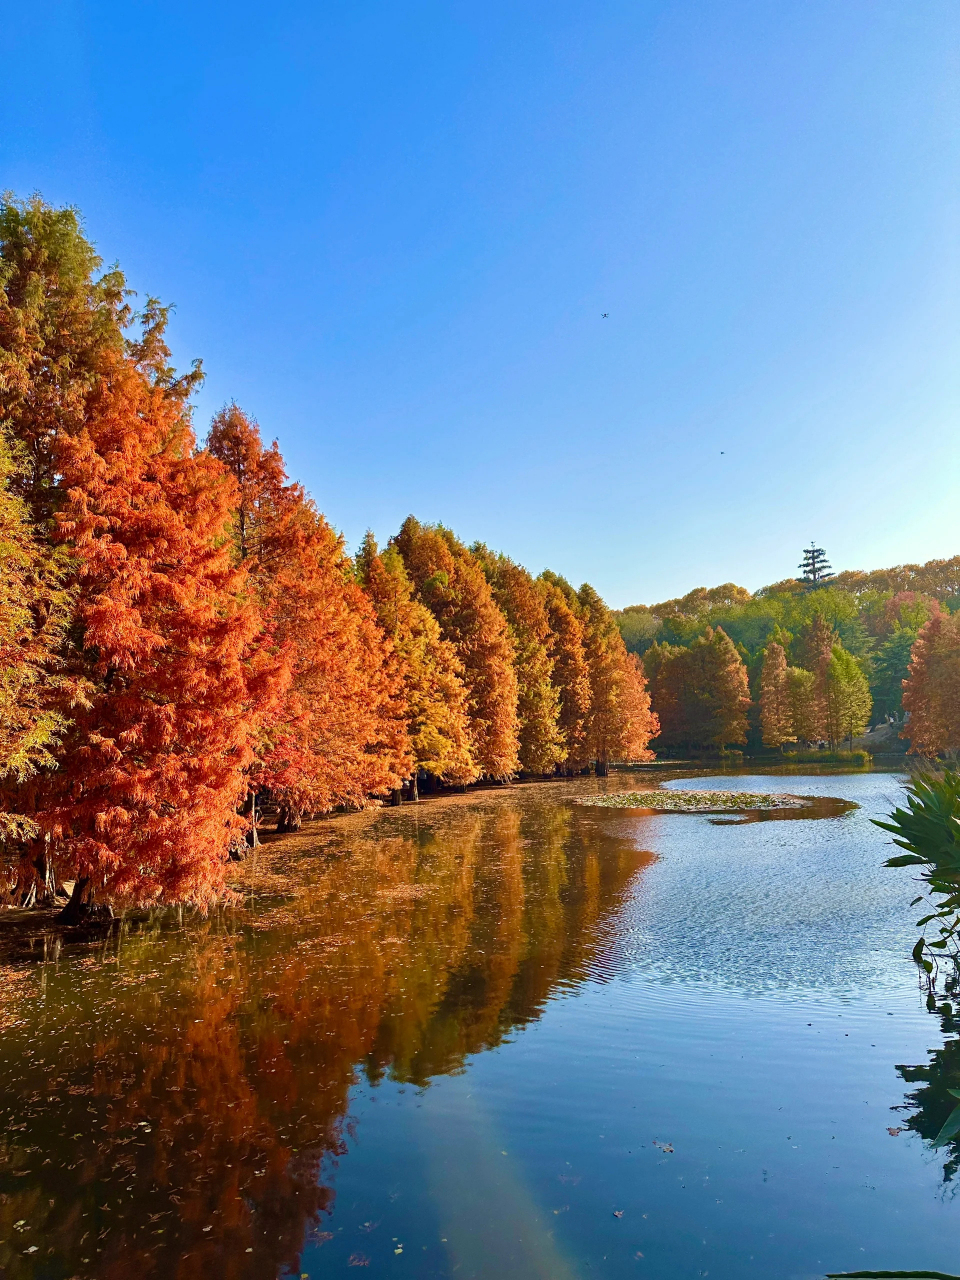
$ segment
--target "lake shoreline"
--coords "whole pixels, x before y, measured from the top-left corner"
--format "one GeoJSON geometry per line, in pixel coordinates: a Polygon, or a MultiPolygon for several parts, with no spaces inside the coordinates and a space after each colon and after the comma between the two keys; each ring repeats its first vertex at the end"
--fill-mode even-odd
{"type": "MultiPolygon", "coordinates": [[[[660,774],[725,777],[811,774],[816,766],[743,762],[720,770],[716,761],[651,761],[612,770],[605,779],[590,775],[518,778],[506,783],[477,783],[464,791],[444,790],[423,794],[418,801],[404,801],[401,805],[375,804],[365,809],[335,812],[306,821],[298,832],[261,831],[259,848],[251,849],[242,862],[229,864],[227,880],[228,893],[237,895],[237,902],[222,900],[210,909],[248,907],[253,900],[266,896],[288,896],[295,891],[298,880],[293,868],[304,859],[343,857],[342,842],[376,823],[450,809],[497,805],[515,794],[553,793],[570,788],[569,802],[586,801],[584,808],[628,808],[620,805],[590,803],[590,795],[636,791],[636,779],[644,774],[658,779],[651,792],[660,790],[660,774]]],[[[0,907],[0,936],[47,934],[80,941],[104,935],[117,921],[144,918],[152,908],[130,908],[111,919],[71,926],[57,919],[65,903],[52,906],[0,907]]],[[[902,771],[902,767],[885,764],[861,767],[827,764],[816,770],[818,775],[902,771]]],[[[716,816],[738,812],[734,807],[714,810],[648,807],[643,805],[635,810],[660,814],[688,812],[716,816]]],[[[760,811],[745,809],[738,811],[748,813],[760,811]]],[[[784,813],[784,807],[770,811],[784,813]]]]}

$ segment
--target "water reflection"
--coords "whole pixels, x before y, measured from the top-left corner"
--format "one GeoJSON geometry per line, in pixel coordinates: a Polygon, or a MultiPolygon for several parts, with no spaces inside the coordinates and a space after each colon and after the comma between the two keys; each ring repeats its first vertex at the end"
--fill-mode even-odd
{"type": "Polygon", "coordinates": [[[0,1269],[13,1280],[47,1277],[259,1277],[297,1273],[304,1240],[320,1236],[333,1193],[323,1185],[324,1163],[343,1150],[348,1098],[359,1068],[372,1083],[385,1076],[423,1086],[435,1075],[462,1071],[467,1056],[495,1046],[539,1014],[552,994],[602,974],[612,923],[638,872],[654,858],[566,805],[507,803],[446,814],[440,826],[404,811],[388,824],[361,824],[294,868],[309,879],[297,894],[186,925],[163,919],[126,927],[101,943],[49,953],[45,964],[6,966],[0,998],[0,1269]]]}
{"type": "Polygon", "coordinates": [[[794,808],[759,810],[746,810],[730,817],[711,816],[708,820],[713,825],[742,825],[759,822],[777,822],[795,820],[817,820],[827,818],[841,818],[858,808],[858,804],[838,798],[830,797],[814,797],[806,807],[794,808]]]}
{"type": "MultiPolygon", "coordinates": [[[[898,1121],[898,1126],[918,1134],[937,1151],[943,1163],[943,1183],[951,1184],[960,1168],[960,1020],[953,1001],[945,1000],[940,1003],[931,995],[930,1000],[931,1011],[937,1014],[945,1041],[942,1047],[928,1051],[928,1062],[920,1065],[897,1065],[897,1071],[906,1083],[921,1086],[906,1095],[906,1103],[897,1109],[906,1114],[898,1121]]],[[[957,984],[955,980],[952,985],[955,991],[957,984]]]]}

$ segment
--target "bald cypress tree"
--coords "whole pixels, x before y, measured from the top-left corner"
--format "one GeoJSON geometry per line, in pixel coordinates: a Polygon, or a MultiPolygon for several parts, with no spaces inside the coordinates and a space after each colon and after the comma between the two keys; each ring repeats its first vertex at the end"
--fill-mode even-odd
{"type": "Polygon", "coordinates": [[[910,716],[901,735],[910,739],[910,752],[932,757],[942,753],[960,750],[960,615],[935,614],[921,629],[913,647],[908,675],[903,688],[903,706],[910,716]]]}
{"type": "Polygon", "coordinates": [[[389,545],[381,554],[371,533],[367,534],[356,560],[358,578],[375,607],[381,628],[391,642],[403,693],[403,705],[414,769],[410,779],[411,798],[417,798],[417,773],[422,771],[442,781],[464,784],[475,780],[479,772],[472,759],[470,744],[470,726],[463,666],[452,644],[443,638],[438,622],[417,596],[398,549],[389,545]]]}
{"type": "Polygon", "coordinates": [[[652,710],[644,673],[635,655],[628,654],[614,616],[592,586],[584,583],[576,595],[584,627],[584,642],[590,681],[591,696],[586,735],[587,749],[599,776],[606,776],[610,760],[642,760],[652,757],[647,745],[658,729],[658,721],[652,710]]]}
{"type": "Polygon", "coordinates": [[[558,725],[562,742],[560,766],[566,773],[581,769],[588,763],[586,733],[591,697],[589,667],[584,646],[584,627],[572,589],[565,592],[557,576],[546,572],[537,580],[550,626],[549,653],[553,666],[551,679],[559,699],[558,725]]]}
{"type": "Polygon", "coordinates": [[[690,745],[687,711],[687,690],[690,674],[688,653],[686,649],[663,642],[655,642],[646,651],[643,660],[653,710],[657,716],[659,729],[656,744],[659,749],[690,745]]]}
{"type": "Polygon", "coordinates": [[[816,676],[805,668],[792,666],[787,669],[787,683],[789,695],[792,726],[795,737],[802,742],[812,743],[820,739],[824,733],[824,707],[822,694],[819,690],[816,676]]]}
{"type": "Polygon", "coordinates": [[[743,661],[734,644],[720,627],[713,629],[708,627],[705,632],[691,647],[700,680],[701,695],[698,701],[698,737],[707,744],[717,746],[723,751],[726,746],[745,743],[748,728],[746,713],[750,703],[748,677],[743,661]]]}
{"type": "Polygon", "coordinates": [[[214,418],[208,446],[236,480],[234,525],[240,561],[252,582],[265,632],[288,668],[272,715],[265,721],[258,745],[256,776],[279,800],[281,830],[297,830],[305,813],[322,813],[340,805],[363,806],[371,796],[391,792],[409,772],[410,757],[397,672],[390,665],[390,647],[378,625],[373,606],[358,584],[342,541],[299,485],[288,481],[277,447],[263,448],[258,426],[234,406],[214,418]]]}
{"type": "Polygon", "coordinates": [[[764,656],[760,682],[760,714],[763,745],[774,748],[794,739],[793,718],[786,655],[781,644],[774,642],[767,645],[764,656]]]}
{"type": "Polygon", "coordinates": [[[467,690],[471,757],[483,775],[502,780],[514,775],[519,765],[518,692],[513,643],[506,618],[500,610],[480,565],[453,533],[441,526],[424,526],[412,516],[405,521],[394,542],[421,601],[436,618],[443,636],[453,647],[463,667],[463,679],[467,690]]]}
{"type": "Polygon", "coordinates": [[[51,876],[76,879],[78,895],[95,890],[110,899],[208,901],[220,891],[231,838],[244,824],[235,811],[264,703],[257,655],[257,622],[242,569],[233,564],[229,546],[231,481],[217,461],[197,450],[186,402],[200,371],[177,377],[164,338],[167,310],[150,299],[132,335],[123,277],[116,271],[98,277],[100,263],[73,213],[33,201],[0,203],[0,411],[23,463],[13,483],[37,536],[63,551],[71,614],[59,655],[62,700],[51,709],[69,723],[52,750],[58,766],[20,781],[8,808],[32,814],[42,833],[42,849],[19,845],[18,885],[33,873],[49,886],[51,876]]]}
{"type": "Polygon", "coordinates": [[[553,640],[549,618],[543,599],[529,572],[502,554],[495,554],[480,543],[470,549],[484,571],[497,603],[508,622],[514,645],[518,695],[518,743],[520,769],[537,775],[552,773],[564,754],[564,739],[559,725],[560,695],[553,682],[554,662],[551,652],[553,640]]]}
{"type": "Polygon", "coordinates": [[[750,705],[747,671],[736,647],[722,629],[709,627],[686,648],[655,643],[646,653],[645,662],[652,693],[652,707],[660,722],[661,730],[658,745],[704,748],[713,746],[724,750],[726,746],[745,743],[747,731],[747,711],[750,705]]]}

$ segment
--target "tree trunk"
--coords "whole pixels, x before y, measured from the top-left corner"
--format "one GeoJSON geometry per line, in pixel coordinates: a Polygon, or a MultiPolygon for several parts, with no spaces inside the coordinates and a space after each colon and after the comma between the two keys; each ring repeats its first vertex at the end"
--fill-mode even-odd
{"type": "Polygon", "coordinates": [[[250,827],[246,835],[247,844],[251,847],[256,848],[260,846],[258,827],[257,793],[254,791],[250,791],[247,806],[247,815],[250,820],[250,827]]]}
{"type": "Polygon", "coordinates": [[[418,771],[415,770],[409,781],[410,794],[409,799],[414,802],[419,802],[418,777],[418,771]]]}
{"type": "Polygon", "coordinates": [[[599,759],[595,763],[595,773],[597,777],[608,777],[608,768],[607,761],[599,759]]]}
{"type": "Polygon", "coordinates": [[[33,864],[38,876],[35,897],[45,905],[52,905],[55,895],[55,889],[53,869],[45,851],[38,855],[33,864]]]}
{"type": "Polygon", "coordinates": [[[89,877],[78,877],[75,882],[70,899],[57,918],[60,923],[71,925],[80,924],[83,914],[84,898],[89,882],[89,877]]]}
{"type": "Polygon", "coordinates": [[[402,803],[402,789],[398,787],[391,790],[390,801],[390,805],[396,807],[400,806],[402,803]]]}
{"type": "Polygon", "coordinates": [[[299,809],[285,802],[280,807],[278,818],[278,824],[276,829],[278,833],[291,833],[299,831],[302,825],[302,815],[299,809]]]}

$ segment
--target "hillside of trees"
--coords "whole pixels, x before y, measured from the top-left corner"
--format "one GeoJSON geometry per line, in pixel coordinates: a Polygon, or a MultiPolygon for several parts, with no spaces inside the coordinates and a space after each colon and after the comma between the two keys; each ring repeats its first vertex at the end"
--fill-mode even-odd
{"type": "Polygon", "coordinates": [[[168,310],[151,297],[137,313],[119,268],[105,272],[75,213],[34,200],[0,202],[0,733],[0,904],[50,902],[64,881],[75,884],[68,914],[97,903],[209,902],[224,892],[226,862],[255,837],[258,810],[268,801],[282,831],[296,830],[306,815],[418,796],[419,788],[607,768],[609,760],[645,760],[657,729],[640,660],[625,645],[615,618],[595,591],[546,572],[536,578],[506,556],[410,517],[384,548],[368,536],[354,558],[301,485],[288,476],[279,449],[236,404],[227,405],[198,440],[189,405],[203,371],[176,372],[164,339],[168,310]]]}
{"type": "Polygon", "coordinates": [[[960,557],[869,572],[830,572],[821,548],[804,551],[803,574],[752,593],[732,583],[693,590],[681,598],[623,609],[615,615],[628,650],[643,659],[661,729],[654,748],[745,746],[756,749],[823,742],[836,746],[863,733],[867,727],[894,721],[912,750],[927,756],[960,750],[960,557]]]}

